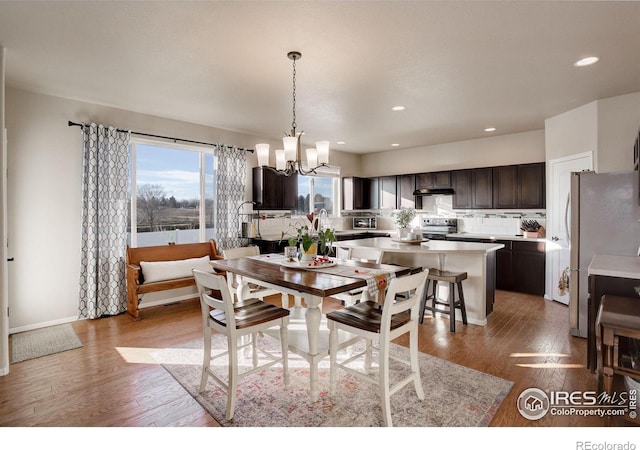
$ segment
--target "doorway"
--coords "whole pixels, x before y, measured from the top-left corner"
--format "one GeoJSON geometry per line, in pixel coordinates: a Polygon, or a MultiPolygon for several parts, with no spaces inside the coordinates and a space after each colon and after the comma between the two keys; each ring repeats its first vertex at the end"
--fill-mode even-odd
{"type": "Polygon", "coordinates": [[[557,301],[568,306],[569,300],[568,273],[570,262],[570,197],[571,185],[570,178],[572,172],[588,171],[593,170],[593,159],[592,152],[587,152],[550,160],[548,164],[548,174],[550,191],[548,196],[549,204],[547,221],[549,241],[547,245],[546,268],[547,266],[545,298],[557,301]]]}

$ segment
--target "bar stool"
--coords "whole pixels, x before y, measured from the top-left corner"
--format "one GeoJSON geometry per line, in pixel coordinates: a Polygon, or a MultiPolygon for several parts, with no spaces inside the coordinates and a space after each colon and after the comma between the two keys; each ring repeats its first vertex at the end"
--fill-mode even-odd
{"type": "Polygon", "coordinates": [[[449,315],[450,325],[450,331],[455,333],[455,310],[456,308],[461,310],[463,324],[468,324],[462,284],[463,280],[467,279],[467,272],[456,272],[444,271],[436,269],[429,269],[427,280],[421,305],[419,322],[422,324],[424,319],[425,310],[431,310],[433,317],[438,312],[449,315]],[[438,281],[449,283],[449,296],[448,301],[443,301],[437,297],[437,285],[438,281]],[[429,293],[429,288],[430,282],[432,287],[431,295],[429,293]],[[442,305],[446,309],[437,308],[437,305],[442,305]],[[455,296],[456,287],[458,295],[457,301],[455,296]],[[428,300],[431,300],[431,306],[427,306],[428,300]]]}

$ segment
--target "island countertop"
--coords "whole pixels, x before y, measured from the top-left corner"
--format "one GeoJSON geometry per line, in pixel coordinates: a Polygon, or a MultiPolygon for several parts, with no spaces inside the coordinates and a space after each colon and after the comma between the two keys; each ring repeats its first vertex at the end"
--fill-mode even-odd
{"type": "Polygon", "coordinates": [[[504,244],[496,243],[487,243],[465,242],[438,240],[430,240],[419,244],[399,243],[387,237],[372,238],[342,241],[333,243],[335,247],[366,247],[382,249],[386,252],[418,254],[447,254],[451,253],[462,254],[486,254],[504,248],[504,244]]]}
{"type": "Polygon", "coordinates": [[[634,256],[625,256],[613,255],[595,254],[588,268],[588,274],[632,279],[640,279],[640,257],[634,256]]]}
{"type": "MultiPolygon", "coordinates": [[[[466,308],[469,323],[482,326],[487,325],[487,317],[493,310],[493,305],[495,297],[495,259],[496,251],[504,247],[502,243],[489,243],[431,240],[418,244],[413,244],[396,242],[388,237],[378,237],[373,238],[338,241],[333,244],[337,249],[344,248],[376,248],[384,251],[383,262],[409,267],[437,268],[441,270],[467,273],[467,278],[463,283],[466,308]]],[[[438,288],[440,298],[446,298],[448,290],[446,283],[441,283],[438,288]]],[[[459,310],[456,310],[456,320],[461,320],[459,310]]]]}

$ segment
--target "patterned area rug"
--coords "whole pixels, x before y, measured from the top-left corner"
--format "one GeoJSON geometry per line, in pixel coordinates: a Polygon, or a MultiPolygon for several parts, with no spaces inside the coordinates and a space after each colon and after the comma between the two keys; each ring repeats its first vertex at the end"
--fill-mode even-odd
{"type": "MultiPolygon", "coordinates": [[[[329,382],[328,357],[321,362],[319,376],[321,393],[316,403],[311,401],[308,394],[309,380],[308,364],[302,358],[290,353],[290,387],[284,388],[281,366],[276,365],[242,379],[239,384],[235,413],[232,421],[225,420],[226,392],[210,378],[203,394],[198,393],[202,360],[202,341],[195,341],[179,349],[167,349],[154,355],[166,370],[224,427],[382,427],[382,415],[377,386],[338,370],[336,396],[329,396],[329,382]]],[[[420,362],[423,383],[426,399],[420,402],[411,383],[390,397],[394,427],[471,427],[488,426],[506,396],[513,386],[512,382],[421,353],[420,362]]],[[[408,360],[408,348],[392,344],[391,355],[408,360]]],[[[212,337],[214,351],[223,351],[227,343],[219,334],[212,337]]],[[[219,358],[216,369],[222,379],[226,379],[227,369],[224,358],[219,358]]],[[[401,376],[405,369],[392,365],[391,379],[401,376]]],[[[240,358],[241,367],[251,368],[250,359],[240,358]]],[[[354,366],[361,365],[362,361],[355,361],[354,366]]]]}
{"type": "Polygon", "coordinates": [[[82,343],[76,334],[71,324],[63,324],[14,334],[10,336],[11,346],[11,363],[16,363],[77,348],[82,347],[82,343]]]}

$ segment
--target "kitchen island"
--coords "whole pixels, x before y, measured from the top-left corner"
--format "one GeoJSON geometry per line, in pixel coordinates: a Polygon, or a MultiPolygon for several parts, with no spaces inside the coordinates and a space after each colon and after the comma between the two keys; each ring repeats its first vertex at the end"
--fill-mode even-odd
{"type": "MultiPolygon", "coordinates": [[[[334,243],[334,247],[341,248],[377,248],[385,251],[383,263],[394,264],[413,267],[417,266],[457,272],[467,272],[468,278],[463,283],[468,322],[477,325],[485,326],[487,322],[487,317],[493,310],[493,305],[495,297],[495,252],[505,246],[502,244],[494,243],[454,242],[443,240],[432,240],[416,245],[397,242],[387,237],[341,241],[334,243]]],[[[446,296],[447,287],[439,285],[439,296],[446,296]]],[[[461,320],[458,309],[456,311],[456,319],[461,320]]]]}

